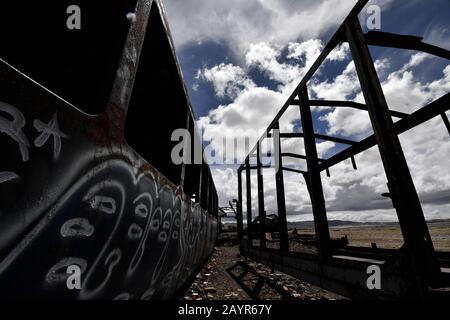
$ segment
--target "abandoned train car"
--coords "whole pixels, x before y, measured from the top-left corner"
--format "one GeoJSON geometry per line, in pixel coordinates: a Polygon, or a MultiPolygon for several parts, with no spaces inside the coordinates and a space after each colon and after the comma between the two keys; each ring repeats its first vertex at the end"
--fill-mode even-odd
{"type": "Polygon", "coordinates": [[[238,170],[237,227],[242,255],[350,298],[363,299],[450,299],[450,252],[435,249],[420,200],[398,136],[434,118],[440,118],[450,134],[450,127],[447,113],[450,108],[450,92],[411,113],[402,113],[389,108],[384,92],[375,68],[370,46],[411,50],[422,52],[450,61],[450,51],[425,42],[421,37],[376,31],[364,32],[358,15],[371,0],[358,0],[353,8],[256,144],[238,170]],[[346,239],[331,240],[322,176],[331,174],[330,169],[344,161],[350,162],[354,170],[358,169],[355,156],[377,146],[387,180],[388,196],[396,213],[404,243],[400,249],[349,246],[346,239]],[[344,101],[313,99],[308,90],[310,82],[333,50],[344,42],[348,44],[366,104],[344,101]],[[284,172],[291,172],[303,179],[308,191],[314,220],[314,237],[306,235],[309,245],[308,250],[294,251],[290,245],[287,219],[288,211],[285,194],[284,172]],[[313,107],[352,108],[368,112],[374,134],[360,141],[355,141],[333,134],[321,135],[313,120],[313,107]],[[270,246],[266,234],[270,226],[266,212],[263,169],[275,167],[275,176],[279,239],[276,247],[270,246]],[[288,132],[280,132],[280,120],[285,113],[293,108],[297,108],[302,129],[288,132]],[[318,157],[317,144],[319,140],[332,142],[344,146],[342,150],[324,159],[318,157]],[[304,154],[287,153],[281,139],[302,139],[304,147],[304,154]],[[262,141],[272,139],[274,165],[263,165],[261,159],[263,152],[262,141]],[[378,289],[369,285],[368,276],[374,268],[383,272],[378,289]],[[257,205],[253,211],[252,194],[252,172],[256,172],[257,205]],[[306,161],[306,167],[283,165],[288,157],[306,161]],[[254,210],[258,215],[258,225],[252,223],[254,210]],[[244,218],[248,227],[244,230],[244,218]],[[393,117],[400,119],[394,122],[393,117]]]}
{"type": "Polygon", "coordinates": [[[0,282],[0,298],[79,299],[167,299],[173,297],[211,253],[217,237],[218,199],[210,169],[206,163],[194,165],[175,165],[171,160],[171,134],[177,128],[187,129],[196,139],[200,139],[160,1],[147,0],[97,1],[51,1],[26,3],[10,2],[0,4],[0,282]],[[70,6],[76,4],[82,11],[81,25],[69,29],[70,6]],[[78,268],[80,285],[68,281],[78,268]]]}

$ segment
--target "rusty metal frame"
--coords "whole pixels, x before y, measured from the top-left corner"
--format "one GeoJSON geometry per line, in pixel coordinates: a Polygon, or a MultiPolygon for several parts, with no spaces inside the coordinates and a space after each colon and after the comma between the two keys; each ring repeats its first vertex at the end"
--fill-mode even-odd
{"type": "MultiPolygon", "coordinates": [[[[256,169],[260,178],[262,166],[258,160],[255,167],[250,165],[250,159],[259,156],[261,142],[271,136],[274,140],[276,168],[281,168],[276,174],[277,199],[280,222],[280,250],[268,249],[263,246],[253,246],[252,239],[254,231],[248,230],[246,242],[242,237],[240,248],[242,254],[323,287],[350,297],[363,298],[427,298],[436,294],[435,288],[450,287],[450,254],[435,251],[418,197],[398,136],[402,133],[440,115],[450,134],[450,125],[445,112],[450,109],[450,92],[411,114],[389,110],[369,49],[370,45],[421,51],[450,60],[450,51],[424,43],[421,38],[377,32],[363,33],[357,16],[370,0],[359,0],[305,76],[276,116],[238,170],[238,217],[242,216],[243,189],[242,184],[242,172],[246,171],[247,211],[247,223],[249,230],[252,217],[250,171],[256,169]],[[329,169],[344,160],[351,159],[353,168],[357,169],[355,155],[378,145],[388,181],[389,192],[396,210],[404,239],[404,246],[399,250],[384,250],[373,248],[333,248],[331,245],[320,173],[324,171],[330,176],[329,169]],[[366,104],[344,101],[314,101],[309,99],[307,84],[333,49],[343,42],[349,43],[366,104]],[[303,174],[310,194],[315,222],[317,254],[290,252],[288,242],[283,170],[303,174]],[[315,134],[311,113],[311,106],[323,106],[335,108],[346,107],[368,111],[375,134],[358,142],[331,136],[315,134]],[[279,120],[291,106],[299,106],[303,133],[279,133],[279,120]],[[316,140],[326,140],[349,146],[348,148],[327,159],[317,158],[316,140]],[[283,153],[281,149],[280,138],[304,138],[306,155],[283,153]],[[378,265],[383,269],[382,290],[369,290],[366,285],[367,269],[369,265],[378,265]],[[283,156],[306,160],[308,171],[283,167],[283,156]],[[395,124],[392,117],[400,118],[395,124]]],[[[264,199],[260,199],[259,219],[266,215],[261,209],[264,199]]],[[[242,230],[238,234],[243,235],[243,222],[237,224],[242,230]]],[[[264,188],[258,184],[258,189],[264,188]]]]}

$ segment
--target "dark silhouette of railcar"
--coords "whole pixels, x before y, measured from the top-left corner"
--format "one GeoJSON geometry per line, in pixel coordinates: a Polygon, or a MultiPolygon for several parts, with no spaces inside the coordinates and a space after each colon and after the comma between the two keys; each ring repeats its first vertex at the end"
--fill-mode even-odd
{"type": "Polygon", "coordinates": [[[78,299],[171,299],[202,264],[212,251],[217,235],[217,194],[208,164],[176,165],[171,161],[171,133],[178,128],[188,129],[194,139],[200,140],[160,1],[84,1],[37,1],[29,3],[8,2],[0,4],[0,191],[0,298],[78,299]],[[74,11],[66,9],[75,4],[81,11],[81,29],[68,28],[67,20],[74,11]]]}

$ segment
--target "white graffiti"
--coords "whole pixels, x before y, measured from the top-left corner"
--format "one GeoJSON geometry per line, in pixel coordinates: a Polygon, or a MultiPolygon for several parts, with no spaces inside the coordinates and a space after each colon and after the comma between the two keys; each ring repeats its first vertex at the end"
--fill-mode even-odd
{"type": "Polygon", "coordinates": [[[125,301],[133,299],[132,298],[132,296],[128,293],[123,293],[119,295],[112,300],[116,300],[120,301],[125,300],[125,301]]]}
{"type": "MultiPolygon", "coordinates": [[[[104,297],[119,299],[165,299],[171,296],[199,265],[213,248],[217,225],[198,205],[185,200],[170,188],[160,184],[158,178],[149,173],[137,177],[121,159],[103,163],[86,173],[71,193],[77,194],[77,200],[81,196],[83,206],[73,213],[77,215],[59,226],[61,237],[82,239],[89,237],[95,244],[97,254],[85,258],[84,267],[81,262],[64,260],[55,265],[47,274],[47,283],[60,283],[68,277],[64,272],[67,265],[79,265],[84,273],[79,299],[90,299],[104,297]],[[114,176],[109,175],[111,168],[125,170],[126,175],[120,175],[121,181],[114,180],[114,176]],[[80,186],[89,187],[87,192],[79,194],[80,186]],[[129,187],[131,181],[136,187],[135,192],[129,187]],[[107,169],[108,176],[104,177],[102,171],[107,169]],[[90,185],[89,181],[95,181],[94,186],[90,185]]],[[[77,256],[77,248],[72,255],[77,256]]]]}
{"type": "Polygon", "coordinates": [[[54,157],[56,160],[59,156],[61,151],[61,139],[67,137],[59,128],[57,117],[56,112],[48,124],[46,124],[39,120],[34,120],[33,124],[37,131],[42,133],[35,139],[34,143],[36,147],[41,147],[46,144],[46,143],[51,136],[53,136],[54,144],[54,157]]]}
{"type": "Polygon", "coordinates": [[[0,184],[7,182],[17,180],[21,178],[15,173],[13,172],[0,172],[0,184]]]}
{"type": "Polygon", "coordinates": [[[61,231],[60,232],[63,238],[70,237],[85,238],[89,237],[93,235],[95,230],[94,226],[90,224],[88,220],[83,218],[76,218],[68,221],[61,227],[61,231]]]}
{"type": "Polygon", "coordinates": [[[143,234],[143,230],[140,226],[136,224],[132,224],[129,228],[128,233],[128,237],[132,240],[137,240],[141,239],[143,234]]]}
{"type": "MultiPolygon", "coordinates": [[[[147,218],[149,213],[149,209],[145,204],[141,203],[139,203],[135,208],[135,214],[139,217],[143,219],[145,219],[147,218]]],[[[143,193],[135,199],[133,203],[135,204],[144,198],[148,199],[149,202],[152,207],[153,200],[152,197],[149,193],[143,193]]]]}
{"type": "Polygon", "coordinates": [[[25,117],[23,115],[18,109],[4,102],[0,102],[0,111],[8,114],[13,119],[12,121],[6,118],[0,116],[0,132],[5,133],[17,142],[19,146],[23,161],[26,162],[29,160],[29,153],[28,149],[30,146],[29,142],[22,130],[26,123],[25,117]]]}
{"type": "MultiPolygon", "coordinates": [[[[26,124],[26,120],[22,112],[12,105],[0,101],[0,112],[6,113],[9,117],[0,116],[0,132],[6,134],[18,144],[23,162],[29,162],[29,152],[30,144],[28,139],[23,130],[26,124]]],[[[63,138],[67,139],[69,137],[59,129],[57,118],[57,114],[55,113],[50,121],[47,125],[39,120],[34,120],[34,126],[41,134],[35,139],[34,144],[37,147],[42,147],[52,135],[53,136],[54,142],[54,157],[55,159],[59,157],[61,150],[61,139],[63,138]]],[[[0,184],[14,180],[18,180],[20,176],[14,172],[8,171],[0,172],[0,184]]]]}
{"type": "Polygon", "coordinates": [[[109,215],[113,215],[116,211],[116,202],[114,198],[97,195],[87,200],[89,203],[92,209],[94,209],[107,214],[109,215]]]}
{"type": "Polygon", "coordinates": [[[143,256],[146,249],[147,240],[149,236],[151,230],[150,226],[152,219],[149,213],[153,212],[153,205],[154,201],[150,193],[147,192],[140,195],[132,202],[136,205],[135,210],[135,215],[142,219],[147,219],[145,229],[142,234],[140,238],[140,242],[138,246],[132,259],[127,272],[128,276],[130,276],[133,274],[140,264],[143,256]],[[144,204],[145,199],[148,204],[148,206],[144,204]],[[137,205],[135,204],[140,201],[143,201],[137,205]]]}
{"type": "Polygon", "coordinates": [[[81,258],[75,257],[68,257],[70,258],[65,258],[60,261],[52,267],[46,275],[46,279],[47,283],[52,284],[56,284],[61,283],[66,281],[69,276],[66,271],[69,266],[75,265],[79,266],[81,270],[81,274],[84,274],[87,268],[87,261],[81,258]]]}

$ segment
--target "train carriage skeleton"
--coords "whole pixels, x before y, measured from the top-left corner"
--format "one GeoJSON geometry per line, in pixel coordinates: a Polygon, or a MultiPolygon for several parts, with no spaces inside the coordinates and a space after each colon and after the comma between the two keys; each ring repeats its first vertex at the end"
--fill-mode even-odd
{"type": "Polygon", "coordinates": [[[439,252],[434,249],[418,196],[399,141],[399,135],[435,117],[441,117],[449,130],[449,123],[446,113],[450,107],[450,92],[411,114],[406,114],[389,110],[368,46],[379,46],[420,51],[449,60],[450,51],[423,42],[421,38],[374,31],[364,34],[357,16],[370,0],[359,0],[265,132],[238,170],[238,189],[237,212],[241,254],[267,264],[280,270],[349,297],[360,298],[424,298],[448,295],[450,284],[450,255],[446,252],[439,252]],[[354,156],[378,145],[388,181],[389,194],[397,213],[405,244],[400,250],[351,247],[335,248],[330,236],[320,173],[326,171],[329,176],[329,169],[344,160],[351,159],[353,167],[357,169],[354,156]],[[333,49],[343,42],[348,42],[366,103],[361,104],[350,101],[331,101],[311,100],[308,95],[308,83],[333,49]],[[289,171],[303,175],[311,199],[316,233],[314,242],[317,254],[294,252],[289,250],[283,171],[289,171]],[[260,230],[265,230],[266,213],[264,207],[264,195],[262,169],[266,167],[259,161],[261,153],[260,146],[263,140],[269,138],[274,140],[276,174],[277,203],[280,233],[280,249],[267,248],[265,234],[259,231],[260,246],[253,245],[252,212],[251,171],[257,170],[258,207],[260,230]],[[314,130],[311,112],[313,105],[335,108],[344,107],[366,110],[370,116],[374,134],[359,142],[318,134],[314,130]],[[279,120],[289,108],[299,108],[303,132],[280,133],[279,120]],[[332,141],[349,147],[327,159],[318,159],[316,140],[332,141]],[[304,139],[306,155],[283,153],[280,138],[304,139]],[[383,273],[381,290],[369,290],[367,283],[367,269],[372,265],[382,266],[383,273]],[[286,156],[306,160],[308,172],[283,166],[283,160],[286,156]],[[245,233],[243,221],[246,217],[248,227],[245,233]],[[247,211],[244,219],[243,203],[247,204],[247,211]],[[392,117],[401,118],[394,124],[392,117]]]}

